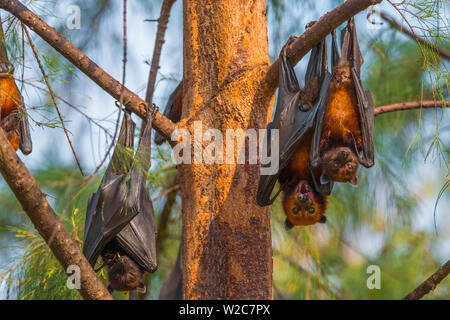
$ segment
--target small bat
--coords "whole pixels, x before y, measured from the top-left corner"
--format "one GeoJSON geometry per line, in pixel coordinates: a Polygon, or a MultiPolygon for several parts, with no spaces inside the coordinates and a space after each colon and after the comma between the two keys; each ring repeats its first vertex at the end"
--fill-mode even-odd
{"type": "Polygon", "coordinates": [[[129,112],[125,110],[117,143],[111,160],[97,192],[91,195],[88,201],[86,216],[83,253],[94,267],[100,254],[102,256],[103,264],[107,269],[111,290],[128,291],[138,289],[146,291],[141,279],[143,272],[153,272],[157,270],[156,251],[156,232],[152,202],[146,189],[146,174],[150,167],[151,123],[153,119],[150,111],[136,154],[133,159],[133,146],[135,125],[129,112]]]}
{"type": "Polygon", "coordinates": [[[170,271],[168,275],[164,281],[160,291],[159,300],[183,300],[182,291],[182,269],[181,265],[182,257],[182,250],[183,244],[181,240],[179,251],[176,262],[174,266],[170,271]]]}
{"type": "MultiPolygon", "coordinates": [[[[183,81],[180,82],[175,89],[171,94],[167,103],[164,110],[163,115],[170,119],[175,123],[179,122],[181,118],[182,109],[183,85],[183,81]]],[[[156,132],[154,140],[157,145],[160,145],[166,141],[165,137],[156,132]]]]}
{"type": "Polygon", "coordinates": [[[24,101],[22,96],[20,93],[14,80],[14,67],[8,59],[7,52],[5,45],[5,39],[0,20],[0,90],[0,126],[5,132],[9,141],[15,150],[20,149],[25,156],[32,152],[32,143],[27,116],[24,101]]]}
{"type": "MultiPolygon", "coordinates": [[[[331,191],[333,186],[332,182],[322,186],[320,192],[315,188],[314,181],[316,174],[308,165],[314,130],[315,119],[319,111],[325,108],[331,76],[327,69],[327,53],[325,40],[314,47],[311,54],[305,79],[305,91],[300,88],[295,72],[286,52],[288,46],[296,38],[292,36],[280,52],[279,88],[277,104],[274,119],[267,127],[267,141],[271,139],[271,129],[279,129],[279,171],[273,175],[261,175],[259,181],[257,195],[257,203],[262,206],[271,204],[282,190],[283,196],[282,202],[284,211],[286,215],[285,228],[289,229],[296,225],[309,225],[317,222],[326,223],[326,215],[327,196],[331,191]],[[281,188],[272,199],[271,194],[278,178],[281,188]]],[[[270,143],[267,143],[270,153],[270,143]]]]}
{"type": "Polygon", "coordinates": [[[332,69],[333,77],[330,85],[326,109],[320,111],[317,116],[315,132],[312,145],[310,163],[312,168],[321,170],[320,181],[316,182],[319,186],[333,181],[340,182],[348,182],[353,186],[357,187],[357,171],[359,163],[368,168],[374,165],[373,125],[374,121],[374,106],[371,91],[364,91],[360,78],[360,71],[363,60],[359,47],[353,18],[351,18],[341,34],[341,58],[337,49],[335,32],[332,33],[332,69]],[[359,157],[361,152],[364,158],[359,157]]]}

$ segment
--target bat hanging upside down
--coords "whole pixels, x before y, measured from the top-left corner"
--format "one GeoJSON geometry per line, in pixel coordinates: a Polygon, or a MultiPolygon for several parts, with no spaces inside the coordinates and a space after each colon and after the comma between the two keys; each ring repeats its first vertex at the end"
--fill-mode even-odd
{"type": "Polygon", "coordinates": [[[0,127],[4,130],[8,140],[16,151],[19,149],[26,155],[32,152],[32,144],[23,97],[21,95],[14,80],[14,68],[8,59],[6,49],[3,44],[4,42],[4,36],[0,21],[0,98],[0,127]]]}
{"type": "Polygon", "coordinates": [[[341,33],[341,59],[337,49],[335,32],[333,32],[332,41],[333,50],[332,55],[333,67],[332,71],[333,77],[330,84],[328,98],[324,115],[319,114],[316,132],[321,137],[318,147],[316,138],[314,151],[311,156],[311,167],[321,169],[320,183],[323,184],[331,181],[342,182],[348,182],[353,186],[357,187],[357,171],[359,163],[368,168],[374,165],[373,127],[374,113],[373,100],[370,91],[364,91],[360,78],[360,71],[363,60],[359,47],[353,17],[341,33]],[[364,157],[359,157],[362,152],[364,157]]]}
{"type": "MultiPolygon", "coordinates": [[[[257,203],[262,206],[271,205],[279,193],[283,191],[282,205],[286,216],[285,224],[287,229],[295,225],[309,225],[318,222],[324,223],[328,196],[332,190],[334,182],[349,182],[355,186],[357,182],[356,174],[359,162],[369,168],[373,163],[373,103],[369,92],[364,92],[359,78],[359,72],[362,61],[359,50],[353,20],[352,18],[342,33],[341,46],[343,58],[339,56],[333,31],[333,75],[328,71],[326,38],[313,48],[305,77],[305,90],[301,89],[292,66],[286,53],[287,47],[295,38],[291,37],[280,53],[279,89],[277,105],[273,121],[267,126],[267,139],[271,139],[271,129],[278,129],[280,150],[279,159],[280,168],[278,173],[260,177],[257,195],[257,203]],[[278,178],[280,189],[272,199],[271,194],[278,178]],[[364,153],[364,160],[359,157],[360,151],[364,153]]],[[[313,22],[306,27],[313,26],[313,22]]]]}
{"type": "Polygon", "coordinates": [[[83,252],[93,267],[97,263],[98,256],[102,256],[103,264],[107,270],[110,291],[132,291],[137,290],[145,293],[145,286],[142,282],[142,276],[144,272],[153,272],[157,270],[156,253],[156,230],[152,202],[146,187],[146,174],[150,167],[151,125],[153,117],[150,112],[135,154],[132,158],[135,125],[129,113],[125,111],[116,147],[100,186],[96,193],[92,194],[88,201],[86,216],[83,252]]]}

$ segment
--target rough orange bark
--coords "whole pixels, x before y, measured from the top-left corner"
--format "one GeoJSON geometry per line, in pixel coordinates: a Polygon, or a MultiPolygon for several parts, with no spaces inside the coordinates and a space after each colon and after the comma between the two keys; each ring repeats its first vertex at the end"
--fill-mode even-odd
{"type": "MultiPolygon", "coordinates": [[[[181,165],[179,169],[183,199],[183,288],[185,299],[272,299],[272,257],[269,208],[260,208],[255,202],[256,187],[259,176],[259,165],[247,164],[238,165],[224,164],[207,165],[203,164],[181,165]]],[[[187,128],[193,133],[193,121],[202,121],[203,131],[209,128],[219,129],[225,135],[225,129],[266,128],[269,106],[272,101],[272,95],[268,93],[263,80],[269,65],[265,0],[243,1],[195,1],[185,0],[183,4],[184,31],[183,113],[179,127],[187,128]]]]}

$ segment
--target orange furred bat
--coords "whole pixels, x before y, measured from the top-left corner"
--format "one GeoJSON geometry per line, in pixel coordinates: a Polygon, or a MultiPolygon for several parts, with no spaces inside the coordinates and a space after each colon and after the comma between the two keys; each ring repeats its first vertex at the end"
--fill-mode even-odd
{"type": "Polygon", "coordinates": [[[342,58],[339,57],[335,33],[333,31],[332,74],[328,71],[326,38],[313,48],[305,77],[305,89],[301,90],[292,66],[286,54],[286,48],[292,39],[285,45],[280,54],[279,88],[277,105],[273,121],[267,126],[267,140],[271,142],[271,130],[279,129],[279,171],[272,175],[260,175],[256,200],[260,206],[271,205],[279,193],[283,191],[282,203],[286,218],[286,226],[305,225],[326,221],[325,217],[327,201],[335,182],[348,182],[353,185],[357,186],[357,171],[359,163],[367,167],[373,166],[374,153],[373,142],[373,125],[374,111],[371,93],[363,90],[360,78],[362,59],[357,40],[356,32],[352,17],[342,32],[341,39],[342,58]],[[280,189],[272,199],[272,192],[277,180],[280,182],[280,189]]]}
{"type": "Polygon", "coordinates": [[[32,145],[25,107],[23,100],[14,80],[14,68],[8,59],[4,41],[3,31],[0,26],[0,33],[1,37],[0,46],[0,126],[5,132],[9,141],[15,150],[20,148],[23,154],[28,155],[32,150],[32,145]]]}
{"type": "Polygon", "coordinates": [[[271,204],[275,198],[270,198],[274,186],[278,178],[281,186],[279,192],[283,191],[282,205],[286,216],[285,227],[289,229],[296,225],[307,225],[326,222],[326,210],[328,195],[331,191],[332,184],[328,184],[329,191],[325,190],[326,186],[320,192],[315,187],[314,181],[319,178],[319,171],[310,169],[309,161],[314,132],[314,124],[317,111],[325,106],[328,87],[331,77],[327,70],[326,57],[326,42],[323,41],[312,50],[307,72],[305,78],[305,91],[301,90],[292,65],[287,55],[286,50],[289,45],[295,38],[291,37],[280,53],[279,89],[277,105],[273,122],[268,125],[267,140],[271,140],[271,129],[279,129],[280,162],[280,171],[274,175],[261,176],[258,187],[257,198],[257,203],[263,206],[271,204]]]}
{"type": "Polygon", "coordinates": [[[316,129],[316,135],[311,156],[311,167],[321,170],[320,184],[327,183],[331,181],[342,182],[348,182],[353,186],[357,187],[357,172],[359,163],[368,168],[374,165],[373,128],[374,113],[372,93],[363,90],[360,78],[360,71],[363,60],[359,47],[353,17],[341,33],[341,58],[337,49],[335,32],[333,32],[332,43],[333,49],[332,56],[333,66],[332,70],[333,76],[329,89],[329,93],[324,114],[319,114],[316,129]],[[363,159],[359,156],[363,152],[363,159]]]}

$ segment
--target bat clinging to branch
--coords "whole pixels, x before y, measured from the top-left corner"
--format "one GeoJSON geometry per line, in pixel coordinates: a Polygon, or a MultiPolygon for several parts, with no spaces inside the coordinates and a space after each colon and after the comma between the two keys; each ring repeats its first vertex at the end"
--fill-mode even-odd
{"type": "Polygon", "coordinates": [[[271,129],[279,129],[279,141],[280,151],[279,155],[280,170],[274,175],[261,175],[258,187],[257,201],[261,206],[272,204],[276,197],[270,198],[273,189],[278,178],[281,186],[278,192],[283,191],[283,208],[286,215],[286,228],[290,229],[294,225],[309,225],[317,222],[326,223],[325,211],[326,211],[327,196],[331,191],[333,184],[330,183],[322,188],[322,192],[318,192],[314,186],[316,172],[311,171],[308,164],[314,131],[314,124],[317,112],[325,107],[326,99],[331,76],[327,70],[326,57],[326,41],[322,42],[313,48],[308,66],[308,70],[305,79],[306,86],[305,90],[301,90],[292,65],[286,53],[287,46],[294,40],[292,36],[280,53],[280,72],[278,100],[274,118],[267,128],[268,142],[271,138],[271,129]]]}
{"type": "Polygon", "coordinates": [[[154,272],[157,267],[155,242],[156,244],[156,232],[152,202],[146,189],[146,174],[150,166],[151,127],[152,117],[148,117],[136,154],[133,159],[134,123],[129,112],[125,111],[116,147],[109,166],[97,192],[89,198],[86,215],[84,245],[83,252],[94,267],[100,254],[107,269],[110,283],[110,290],[129,291],[137,289],[146,290],[141,280],[143,272],[154,272]]]}
{"type": "Polygon", "coordinates": [[[280,72],[278,100],[273,122],[268,125],[267,138],[271,139],[271,129],[279,129],[279,171],[273,175],[260,177],[257,196],[257,203],[263,206],[272,204],[279,192],[283,191],[283,208],[287,217],[285,226],[306,225],[326,221],[325,215],[327,199],[332,190],[334,181],[341,182],[350,182],[353,186],[357,185],[357,170],[359,163],[367,167],[373,166],[374,151],[373,144],[373,122],[374,112],[372,98],[370,92],[364,91],[360,79],[360,70],[362,59],[357,40],[353,17],[342,32],[341,46],[342,58],[339,57],[335,35],[333,31],[332,58],[333,66],[332,75],[328,71],[326,43],[325,39],[312,50],[305,78],[305,90],[300,88],[292,66],[286,54],[286,49],[292,39],[284,47],[280,55],[280,72]],[[278,178],[281,186],[274,198],[269,198],[278,178]]]}
{"type": "Polygon", "coordinates": [[[360,78],[360,71],[363,60],[359,47],[353,18],[351,18],[341,34],[341,58],[337,49],[335,33],[333,31],[332,52],[332,67],[333,77],[330,85],[326,109],[319,111],[317,119],[310,160],[312,168],[321,170],[319,186],[330,181],[343,182],[349,182],[352,186],[357,186],[357,171],[359,163],[368,168],[374,165],[373,127],[374,117],[374,109],[372,96],[369,91],[364,91],[360,78]],[[362,152],[363,158],[359,157],[362,152]]]}
{"type": "Polygon", "coordinates": [[[16,151],[19,147],[23,154],[27,155],[32,152],[32,144],[25,106],[23,99],[18,89],[14,80],[14,67],[8,59],[4,35],[0,20],[0,126],[6,133],[8,140],[16,151]]]}

